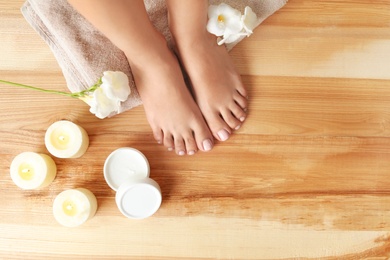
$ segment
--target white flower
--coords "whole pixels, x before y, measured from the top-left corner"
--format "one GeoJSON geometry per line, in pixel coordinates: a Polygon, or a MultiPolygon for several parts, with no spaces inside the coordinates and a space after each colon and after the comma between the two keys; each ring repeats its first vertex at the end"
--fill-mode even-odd
{"type": "Polygon", "coordinates": [[[98,118],[102,119],[108,116],[113,112],[118,111],[118,110],[120,106],[120,101],[116,99],[112,99],[108,97],[103,89],[99,87],[94,91],[91,95],[80,98],[82,100],[87,103],[90,107],[90,112],[94,114],[98,118]]]}
{"type": "Polygon", "coordinates": [[[257,24],[257,15],[253,12],[251,8],[247,6],[244,11],[244,15],[241,15],[241,12],[222,2],[219,6],[210,5],[208,11],[208,15],[209,19],[207,25],[207,31],[219,37],[223,37],[218,39],[218,45],[235,42],[244,36],[250,36],[257,24]]]}
{"type": "Polygon", "coordinates": [[[119,112],[121,102],[126,101],[131,91],[129,85],[128,77],[125,73],[118,71],[105,71],[102,76],[94,85],[89,88],[79,92],[70,93],[66,92],[44,89],[18,83],[8,81],[0,80],[1,83],[39,91],[43,92],[63,95],[82,100],[90,106],[90,112],[96,115],[97,117],[102,119],[114,112],[119,112]]]}
{"type": "Polygon", "coordinates": [[[125,101],[128,97],[130,93],[129,83],[128,78],[126,74],[120,71],[105,71],[103,74],[101,87],[104,91],[107,97],[114,100],[125,101]]]}
{"type": "Polygon", "coordinates": [[[118,71],[105,71],[101,79],[93,86],[87,90],[80,92],[77,97],[87,103],[90,107],[90,112],[94,114],[99,118],[102,119],[108,116],[114,112],[118,112],[120,108],[120,104],[127,99],[130,94],[130,90],[128,78],[126,74],[122,72],[118,71]]]}
{"type": "Polygon", "coordinates": [[[207,24],[207,30],[211,33],[217,36],[222,36],[225,40],[224,42],[228,43],[227,40],[228,38],[238,34],[242,31],[243,27],[241,20],[241,13],[237,10],[222,2],[219,6],[211,5],[209,6],[208,13],[209,20],[207,24]]]}
{"type": "Polygon", "coordinates": [[[218,45],[223,45],[221,44],[228,43],[226,44],[231,43],[237,41],[241,36],[245,36],[247,34],[241,33],[238,33],[234,34],[226,35],[216,43],[218,43],[218,45]]]}
{"type": "Polygon", "coordinates": [[[248,35],[246,36],[248,36],[253,33],[253,29],[256,27],[257,23],[257,16],[248,5],[246,8],[245,6],[244,14],[242,17],[242,21],[243,27],[245,31],[248,35]]]}

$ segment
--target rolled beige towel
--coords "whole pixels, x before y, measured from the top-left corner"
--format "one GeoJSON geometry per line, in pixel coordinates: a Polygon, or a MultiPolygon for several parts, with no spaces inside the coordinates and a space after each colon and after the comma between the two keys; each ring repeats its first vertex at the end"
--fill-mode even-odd
{"type": "MultiPolygon", "coordinates": [[[[68,87],[71,92],[78,92],[86,89],[93,85],[102,76],[104,71],[121,71],[127,74],[130,83],[131,93],[128,99],[122,103],[118,113],[128,110],[142,103],[134,82],[130,67],[124,53],[114,45],[101,33],[82,16],[65,0],[27,0],[21,9],[23,15],[30,25],[34,28],[50,47],[63,72],[68,87]]],[[[210,0],[210,4],[217,5],[223,2],[242,12],[248,5],[257,15],[257,26],[268,17],[283,6],[288,0],[242,0],[238,1],[230,0],[220,1],[214,0],[210,0]]],[[[166,38],[169,44],[171,44],[171,36],[168,28],[167,11],[165,0],[144,0],[146,8],[152,22],[155,26],[166,38]]],[[[241,38],[234,42],[225,45],[229,50],[243,38],[241,38]]]]}

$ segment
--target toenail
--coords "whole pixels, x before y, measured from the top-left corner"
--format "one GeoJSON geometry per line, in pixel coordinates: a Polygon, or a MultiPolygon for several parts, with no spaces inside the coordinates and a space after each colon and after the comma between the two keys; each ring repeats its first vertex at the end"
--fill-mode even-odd
{"type": "Polygon", "coordinates": [[[239,130],[241,126],[242,125],[237,125],[239,126],[236,126],[235,130],[239,130]]]}
{"type": "Polygon", "coordinates": [[[221,141],[226,141],[229,137],[229,133],[224,129],[221,130],[217,133],[221,141]]]}
{"type": "Polygon", "coordinates": [[[245,119],[245,117],[242,117],[239,119],[242,123],[245,119]]]}
{"type": "Polygon", "coordinates": [[[203,141],[203,147],[205,151],[209,151],[211,150],[213,145],[210,139],[207,139],[203,141]]]}
{"type": "Polygon", "coordinates": [[[194,152],[196,151],[192,150],[188,152],[188,155],[194,155],[196,153],[194,152]]]}
{"type": "Polygon", "coordinates": [[[168,151],[173,151],[173,149],[174,148],[170,147],[169,146],[168,151]]]}
{"type": "Polygon", "coordinates": [[[180,151],[179,150],[178,155],[182,156],[186,154],[185,153],[184,151],[180,151]]]}

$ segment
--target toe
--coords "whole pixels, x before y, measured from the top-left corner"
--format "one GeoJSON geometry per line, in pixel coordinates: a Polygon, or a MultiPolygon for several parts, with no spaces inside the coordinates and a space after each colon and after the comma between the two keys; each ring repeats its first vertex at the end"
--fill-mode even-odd
{"type": "Polygon", "coordinates": [[[247,98],[248,94],[246,89],[244,85],[240,76],[239,76],[232,82],[234,82],[235,88],[238,94],[245,98],[247,98]]]}
{"type": "Polygon", "coordinates": [[[161,129],[157,129],[153,130],[153,135],[155,140],[156,140],[158,144],[162,144],[163,143],[163,139],[164,137],[163,133],[161,129]]]}
{"type": "Polygon", "coordinates": [[[244,122],[244,121],[246,117],[246,112],[237,104],[233,104],[230,109],[232,114],[234,115],[236,119],[238,119],[241,123],[244,122]]]}
{"type": "Polygon", "coordinates": [[[175,149],[176,153],[181,156],[186,154],[186,150],[185,143],[182,137],[180,136],[176,136],[178,137],[174,137],[174,141],[175,149]]]}
{"type": "Polygon", "coordinates": [[[236,104],[242,108],[242,110],[246,110],[247,109],[248,101],[247,97],[246,96],[242,96],[240,93],[236,93],[238,94],[234,95],[234,100],[236,104]]]}
{"type": "Polygon", "coordinates": [[[221,140],[219,141],[224,141],[228,140],[230,136],[230,132],[225,129],[222,129],[220,130],[216,133],[217,137],[217,139],[221,140]]]}
{"type": "Polygon", "coordinates": [[[199,148],[203,151],[209,151],[213,148],[214,144],[212,139],[210,138],[205,138],[207,139],[203,139],[202,143],[199,145],[197,146],[202,148],[199,148]]]}
{"type": "Polygon", "coordinates": [[[195,140],[198,150],[200,150],[206,152],[212,150],[212,149],[214,145],[212,134],[206,124],[202,125],[198,125],[194,127],[194,134],[195,140]]]}
{"type": "Polygon", "coordinates": [[[189,136],[184,139],[185,141],[185,147],[188,155],[192,155],[196,153],[197,149],[197,145],[195,139],[193,135],[191,135],[189,136]]]}
{"type": "Polygon", "coordinates": [[[163,143],[166,148],[170,151],[173,151],[175,146],[174,143],[173,138],[171,134],[165,133],[164,135],[164,139],[163,143]]]}
{"type": "Polygon", "coordinates": [[[206,119],[207,122],[211,131],[216,139],[220,141],[226,141],[230,136],[231,131],[229,126],[219,115],[215,113],[213,116],[208,119],[206,119]]]}
{"type": "Polygon", "coordinates": [[[221,113],[222,117],[227,124],[231,129],[235,129],[239,126],[241,125],[241,121],[234,116],[236,115],[233,115],[231,110],[227,109],[224,109],[221,113]]]}

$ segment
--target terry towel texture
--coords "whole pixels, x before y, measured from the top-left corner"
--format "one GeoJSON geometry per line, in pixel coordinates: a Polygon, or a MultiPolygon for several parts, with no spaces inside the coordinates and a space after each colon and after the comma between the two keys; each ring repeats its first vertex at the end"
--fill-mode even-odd
{"type": "MultiPolygon", "coordinates": [[[[131,89],[131,94],[127,100],[123,102],[119,113],[139,105],[142,103],[133,80],[131,69],[124,53],[115,46],[101,33],[82,16],[65,0],[27,0],[21,9],[22,13],[27,21],[39,34],[50,47],[63,72],[68,87],[71,92],[78,92],[86,89],[93,85],[102,76],[104,71],[122,71],[128,75],[131,89]]],[[[283,6],[288,0],[209,0],[210,4],[219,5],[222,1],[243,13],[245,6],[250,6],[258,17],[257,26],[268,17],[283,6]]],[[[171,43],[171,36],[168,28],[167,11],[165,0],[144,0],[146,9],[152,22],[155,26],[166,38],[169,44],[171,43]]],[[[242,38],[235,42],[227,45],[228,51],[235,46],[242,38]]]]}

